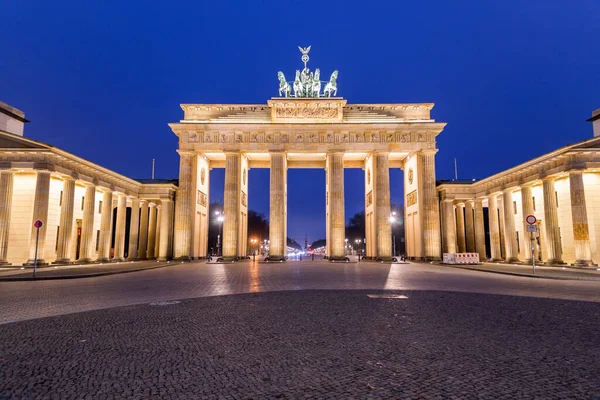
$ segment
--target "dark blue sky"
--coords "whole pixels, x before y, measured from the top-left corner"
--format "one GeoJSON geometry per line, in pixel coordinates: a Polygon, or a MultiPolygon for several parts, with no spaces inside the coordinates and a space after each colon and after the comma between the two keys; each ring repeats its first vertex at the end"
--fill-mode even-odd
{"type": "MultiPolygon", "coordinates": [[[[454,156],[458,159],[460,178],[485,177],[566,144],[592,137],[591,126],[585,121],[600,104],[600,2],[596,0],[560,1],[556,0],[452,1],[169,1],[62,1],[58,2],[36,1],[0,1],[3,38],[0,48],[0,99],[26,112],[32,123],[26,127],[26,136],[47,142],[133,178],[150,176],[151,158],[157,158],[157,177],[168,178],[178,176],[177,140],[166,124],[183,118],[179,103],[263,103],[277,93],[276,71],[282,70],[290,77],[300,65],[298,46],[312,45],[310,67],[319,67],[327,76],[333,69],[339,69],[339,94],[352,103],[435,102],[432,117],[449,125],[438,138],[437,178],[452,178],[454,156]]],[[[324,171],[290,170],[288,234],[300,241],[307,231],[310,241],[324,236],[324,171]]],[[[268,215],[268,169],[250,171],[250,206],[268,215]]],[[[346,216],[363,208],[362,170],[346,171],[346,216]]],[[[222,198],[223,171],[212,170],[212,200],[222,198]]],[[[392,202],[402,203],[401,171],[392,171],[392,202]]]]}

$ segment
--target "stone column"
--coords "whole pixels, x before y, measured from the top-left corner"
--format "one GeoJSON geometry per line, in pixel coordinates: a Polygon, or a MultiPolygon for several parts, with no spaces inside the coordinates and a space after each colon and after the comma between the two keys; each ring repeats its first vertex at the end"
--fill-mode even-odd
{"type": "Polygon", "coordinates": [[[7,260],[8,244],[11,218],[13,189],[14,185],[14,174],[12,171],[4,170],[0,172],[0,265],[11,265],[7,260]]]}
{"type": "Polygon", "coordinates": [[[505,236],[506,262],[519,262],[518,253],[518,249],[515,224],[514,219],[513,198],[512,193],[512,189],[505,189],[503,192],[503,200],[505,236]]]}
{"type": "Polygon", "coordinates": [[[162,205],[157,205],[156,225],[155,242],[153,258],[157,260],[159,255],[160,241],[160,233],[162,229],[162,223],[161,225],[162,215],[162,205]]]}
{"type": "Polygon", "coordinates": [[[179,260],[190,260],[192,252],[192,222],[194,216],[192,210],[192,199],[194,195],[193,178],[193,152],[188,152],[180,151],[180,162],[179,185],[177,193],[177,201],[175,213],[175,219],[174,240],[175,252],[174,257],[179,260]]]}
{"type": "Polygon", "coordinates": [[[129,238],[128,256],[127,259],[130,260],[136,260],[138,257],[139,226],[140,214],[140,200],[137,198],[133,198],[131,201],[130,233],[129,238]]]}
{"type": "Polygon", "coordinates": [[[157,205],[153,203],[149,203],[149,216],[148,231],[147,248],[146,259],[154,259],[155,249],[156,232],[157,224],[157,205]]]}
{"type": "Polygon", "coordinates": [[[373,169],[375,173],[374,189],[375,195],[375,215],[376,233],[377,237],[376,242],[376,255],[378,259],[388,260],[392,260],[392,231],[390,221],[391,210],[390,209],[390,189],[389,166],[388,161],[389,153],[379,152],[373,153],[373,169]]]}
{"type": "Polygon", "coordinates": [[[554,178],[544,178],[543,183],[544,211],[545,226],[548,255],[548,263],[553,264],[563,264],[561,249],[561,244],[558,220],[557,206],[554,182],[554,178]]]}
{"type": "Polygon", "coordinates": [[[591,251],[589,237],[589,231],[585,195],[582,171],[572,171],[569,173],[571,206],[574,238],[575,244],[575,253],[576,259],[573,265],[580,266],[589,266],[593,265],[591,257],[591,251]]]}
{"type": "Polygon", "coordinates": [[[142,260],[146,259],[147,255],[148,235],[149,211],[148,201],[144,199],[141,203],[140,221],[139,236],[139,247],[138,252],[137,259],[142,260]]]}
{"type": "Polygon", "coordinates": [[[444,232],[444,253],[457,253],[456,238],[455,217],[454,206],[452,200],[444,200],[443,203],[444,232]]]}
{"type": "Polygon", "coordinates": [[[226,166],[225,177],[224,200],[224,212],[222,252],[223,259],[228,260],[234,260],[238,258],[238,248],[240,208],[240,180],[241,156],[239,152],[226,152],[226,166]]]}
{"type": "Polygon", "coordinates": [[[118,194],[117,201],[117,213],[115,231],[115,242],[114,261],[123,261],[124,259],[125,236],[126,222],[126,205],[127,198],[125,194],[118,194]]]}
{"type": "Polygon", "coordinates": [[[418,165],[422,172],[422,202],[423,222],[424,254],[426,259],[431,260],[439,260],[441,247],[440,230],[440,216],[438,198],[436,188],[435,161],[435,154],[438,150],[424,150],[419,153],[419,161],[418,165]]]}
{"type": "Polygon", "coordinates": [[[169,246],[172,227],[173,217],[173,201],[169,199],[163,199],[161,207],[161,214],[159,244],[159,251],[158,260],[163,261],[171,259],[170,249],[169,246]]]}
{"type": "Polygon", "coordinates": [[[457,246],[458,253],[462,253],[466,252],[465,224],[464,211],[464,203],[458,203],[455,208],[456,214],[456,226],[457,246]]]}
{"type": "Polygon", "coordinates": [[[498,206],[496,194],[491,194],[488,199],[489,224],[490,232],[490,243],[491,257],[492,261],[498,261],[502,260],[501,256],[500,241],[500,228],[498,214],[498,206]]]}
{"type": "Polygon", "coordinates": [[[80,256],[78,262],[83,263],[89,263],[93,262],[92,256],[92,248],[94,229],[95,196],[96,192],[96,185],[87,185],[85,191],[83,209],[82,228],[81,233],[80,256]]]}
{"type": "Polygon", "coordinates": [[[38,170],[37,173],[36,186],[34,200],[34,204],[30,245],[30,253],[29,258],[24,265],[33,265],[35,260],[37,228],[32,225],[38,220],[42,221],[43,225],[39,229],[39,235],[38,250],[37,254],[38,258],[38,265],[45,265],[49,264],[44,259],[44,253],[46,238],[46,232],[48,224],[49,197],[50,191],[50,182],[51,172],[49,171],[38,170]]]}
{"type": "Polygon", "coordinates": [[[327,176],[329,180],[328,184],[329,194],[330,213],[329,218],[331,243],[327,243],[327,246],[330,247],[330,260],[344,260],[346,256],[345,253],[345,221],[344,198],[344,169],[343,162],[344,152],[332,152],[327,154],[328,160],[328,172],[327,176]]]}
{"type": "Polygon", "coordinates": [[[103,194],[101,216],[100,236],[98,256],[98,262],[108,262],[110,259],[111,231],[112,215],[112,191],[106,189],[103,194]]]}
{"type": "Polygon", "coordinates": [[[531,239],[531,233],[527,232],[527,223],[525,220],[528,215],[534,215],[533,202],[532,191],[531,187],[527,185],[523,185],[521,188],[521,201],[522,209],[523,225],[523,229],[526,237],[523,238],[525,254],[525,263],[529,264],[532,262],[531,239]]]}
{"type": "Polygon", "coordinates": [[[63,190],[61,211],[60,218],[60,225],[58,241],[57,258],[53,264],[69,264],[72,262],[69,256],[71,247],[73,223],[74,201],[75,183],[74,179],[70,177],[66,177],[63,181],[63,190]]]}
{"type": "Polygon", "coordinates": [[[468,200],[465,204],[465,216],[466,238],[466,252],[472,253],[476,251],[474,231],[474,223],[473,202],[468,200]]]}
{"type": "Polygon", "coordinates": [[[486,248],[485,235],[484,216],[483,211],[483,199],[476,199],[475,202],[474,224],[475,232],[475,249],[479,256],[480,261],[487,260],[486,248]]]}
{"type": "Polygon", "coordinates": [[[276,260],[280,260],[285,259],[286,253],[286,245],[285,218],[286,201],[285,197],[287,168],[286,163],[286,154],[283,152],[270,152],[270,202],[269,235],[270,244],[269,253],[269,259],[276,260]]]}

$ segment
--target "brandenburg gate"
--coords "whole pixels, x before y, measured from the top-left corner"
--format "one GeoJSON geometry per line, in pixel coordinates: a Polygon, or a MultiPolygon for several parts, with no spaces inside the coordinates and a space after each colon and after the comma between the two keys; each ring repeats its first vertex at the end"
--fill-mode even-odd
{"type": "Polygon", "coordinates": [[[182,260],[204,258],[208,251],[209,191],[209,171],[214,168],[225,168],[224,211],[222,255],[224,260],[234,260],[247,255],[248,174],[250,168],[270,168],[270,260],[284,260],[286,253],[287,223],[287,170],[291,168],[321,168],[326,170],[326,228],[327,254],[330,260],[344,260],[345,253],[344,168],[361,168],[365,170],[366,255],[370,258],[388,260],[392,257],[390,214],[390,168],[400,168],[404,170],[406,248],[408,257],[419,259],[440,259],[440,225],[435,172],[436,137],[446,125],[431,119],[430,114],[433,104],[349,104],[337,94],[337,71],[333,72],[329,81],[321,81],[319,68],[313,73],[306,67],[309,48],[300,48],[305,69],[296,71],[294,82],[287,82],[283,73],[279,72],[279,96],[268,100],[266,104],[183,104],[184,119],[169,125],[179,139],[180,169],[175,215],[174,242],[174,258],[182,260]]]}

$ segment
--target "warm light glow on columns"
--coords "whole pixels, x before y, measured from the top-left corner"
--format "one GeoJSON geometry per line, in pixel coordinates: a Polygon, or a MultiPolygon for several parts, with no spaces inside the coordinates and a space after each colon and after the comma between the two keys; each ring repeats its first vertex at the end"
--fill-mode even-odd
{"type": "Polygon", "coordinates": [[[12,207],[12,200],[14,181],[14,172],[5,170],[0,172],[0,265],[9,265],[7,258],[9,233],[12,207]]]}
{"type": "Polygon", "coordinates": [[[344,152],[332,152],[327,154],[327,165],[328,171],[327,176],[328,182],[329,217],[330,243],[326,243],[330,251],[330,260],[341,260],[345,259],[345,222],[344,199],[344,171],[343,162],[344,152]]]}
{"type": "Polygon", "coordinates": [[[283,152],[270,152],[270,206],[269,229],[269,258],[275,260],[285,259],[287,245],[286,240],[286,187],[287,167],[286,154],[283,152]]]}
{"type": "Polygon", "coordinates": [[[378,152],[373,154],[374,188],[375,196],[374,200],[375,204],[376,240],[376,248],[377,252],[376,257],[383,259],[391,259],[392,255],[392,234],[391,223],[389,219],[391,214],[390,207],[390,190],[389,169],[388,158],[390,153],[378,152]]]}
{"type": "Polygon", "coordinates": [[[191,259],[192,239],[192,223],[193,219],[192,208],[192,200],[195,194],[193,192],[195,188],[193,183],[194,155],[192,152],[184,151],[179,150],[180,162],[179,185],[177,193],[177,201],[175,213],[174,243],[175,247],[174,252],[174,258],[182,260],[187,260],[191,259]]]}
{"type": "Polygon", "coordinates": [[[444,232],[444,253],[457,253],[456,239],[455,216],[454,206],[452,200],[444,200],[443,203],[444,232]]]}
{"type": "Polygon", "coordinates": [[[526,262],[527,264],[531,263],[532,259],[531,244],[531,237],[532,233],[527,232],[527,226],[526,217],[530,215],[534,215],[533,203],[533,199],[531,186],[527,185],[523,185],[521,188],[521,199],[523,222],[523,232],[525,232],[526,237],[523,238],[526,262]]]}
{"type": "Polygon", "coordinates": [[[518,250],[514,217],[512,189],[505,189],[503,192],[503,200],[505,236],[506,262],[519,262],[517,248],[518,250]]]}
{"type": "Polygon", "coordinates": [[[475,249],[479,256],[480,261],[483,261],[487,259],[486,249],[485,234],[484,218],[483,209],[483,199],[476,199],[474,203],[475,204],[474,217],[475,239],[475,249]]]}
{"type": "Polygon", "coordinates": [[[154,203],[149,203],[149,212],[148,235],[147,244],[146,259],[154,259],[155,249],[156,234],[157,222],[157,205],[154,203]]]}
{"type": "Polygon", "coordinates": [[[588,266],[593,265],[591,258],[591,251],[589,239],[589,231],[586,204],[582,171],[571,171],[569,174],[571,207],[576,259],[573,265],[582,266],[588,266]]]}
{"type": "Polygon", "coordinates": [[[464,207],[463,203],[457,203],[455,208],[456,214],[456,224],[457,246],[458,253],[462,253],[466,252],[465,229],[464,211],[464,207]]]}
{"type": "Polygon", "coordinates": [[[224,215],[223,230],[222,255],[224,259],[229,260],[237,259],[238,255],[238,249],[240,206],[240,196],[241,154],[238,152],[226,152],[225,182],[224,195],[224,215]]]}
{"type": "Polygon", "coordinates": [[[159,255],[160,239],[161,225],[162,207],[161,205],[157,205],[156,210],[156,228],[155,235],[153,259],[157,259],[159,255]]]}
{"type": "Polygon", "coordinates": [[[75,182],[73,178],[69,177],[65,177],[63,180],[63,190],[61,211],[60,218],[60,225],[58,241],[57,260],[53,263],[60,264],[66,264],[71,263],[71,259],[69,257],[71,246],[72,237],[74,204],[75,182]]]}
{"type": "Polygon", "coordinates": [[[112,191],[108,190],[104,190],[103,196],[101,214],[100,239],[99,243],[98,260],[100,262],[105,262],[109,261],[110,252],[111,236],[112,210],[112,191]]]}
{"type": "Polygon", "coordinates": [[[547,243],[546,247],[548,256],[547,262],[553,264],[563,264],[562,260],[561,247],[556,197],[554,182],[554,178],[546,178],[542,180],[543,184],[544,210],[544,222],[546,233],[546,239],[547,243]]]}
{"type": "Polygon", "coordinates": [[[80,256],[78,261],[84,263],[92,262],[91,254],[94,229],[94,219],[95,203],[96,185],[87,185],[85,189],[82,224],[80,248],[80,256]]]}
{"type": "Polygon", "coordinates": [[[491,258],[493,261],[497,261],[501,260],[500,237],[500,230],[498,214],[498,208],[497,195],[495,194],[491,194],[488,199],[489,224],[490,234],[490,244],[491,258]]]}
{"type": "Polygon", "coordinates": [[[126,224],[126,203],[127,199],[125,194],[117,194],[117,210],[115,232],[115,237],[114,260],[117,261],[124,261],[125,232],[126,224]]]}
{"type": "Polygon", "coordinates": [[[420,171],[420,185],[422,196],[420,201],[422,202],[423,224],[422,228],[424,241],[423,245],[425,258],[431,260],[439,260],[441,247],[440,236],[440,216],[438,199],[436,189],[435,166],[435,155],[438,150],[424,150],[418,153],[418,168],[420,171]]]}
{"type": "Polygon", "coordinates": [[[30,251],[29,258],[24,265],[33,265],[35,260],[36,244],[36,239],[37,229],[32,225],[38,220],[42,221],[43,226],[39,228],[39,238],[37,255],[38,257],[38,265],[46,265],[47,263],[44,259],[44,253],[46,238],[46,231],[48,224],[49,196],[50,192],[50,179],[51,173],[50,171],[38,170],[37,173],[35,194],[34,197],[34,203],[33,216],[31,224],[31,229],[30,251]]]}
{"type": "Polygon", "coordinates": [[[475,240],[474,231],[474,220],[473,205],[473,201],[465,201],[465,217],[466,239],[466,251],[470,253],[476,252],[475,240]]]}
{"type": "Polygon", "coordinates": [[[163,199],[161,206],[161,219],[160,224],[159,249],[158,260],[163,261],[167,260],[171,258],[171,250],[170,241],[173,222],[173,201],[169,199],[163,199]]]}
{"type": "Polygon", "coordinates": [[[129,239],[128,254],[127,260],[134,260],[138,258],[139,227],[140,205],[140,200],[137,198],[133,198],[131,201],[130,231],[129,239]]]}
{"type": "Polygon", "coordinates": [[[148,233],[149,211],[148,200],[142,200],[141,203],[140,219],[139,238],[139,246],[138,250],[137,259],[142,260],[146,259],[147,255],[148,233]]]}

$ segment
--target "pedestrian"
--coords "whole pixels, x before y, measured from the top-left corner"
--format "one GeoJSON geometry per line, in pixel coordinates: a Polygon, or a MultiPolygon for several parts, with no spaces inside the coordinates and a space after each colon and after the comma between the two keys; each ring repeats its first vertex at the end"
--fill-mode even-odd
{"type": "Polygon", "coordinates": [[[299,260],[302,261],[302,256],[300,253],[299,260]]]}
{"type": "Polygon", "coordinates": [[[311,256],[312,260],[313,262],[314,260],[314,254],[313,252],[311,256]]]}

